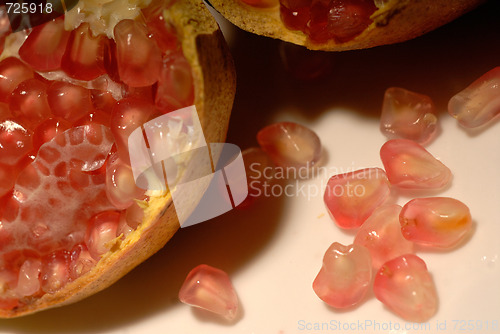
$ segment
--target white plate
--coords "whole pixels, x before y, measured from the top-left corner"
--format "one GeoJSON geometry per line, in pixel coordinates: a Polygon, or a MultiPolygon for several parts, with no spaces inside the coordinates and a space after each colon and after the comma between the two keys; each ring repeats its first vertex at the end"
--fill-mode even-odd
{"type": "MultiPolygon", "coordinates": [[[[498,258],[500,229],[500,121],[477,132],[464,131],[446,112],[447,100],[483,73],[500,64],[500,29],[493,2],[488,6],[421,38],[402,44],[369,50],[332,54],[337,68],[328,80],[306,84],[291,79],[283,69],[278,56],[278,42],[239,31],[223,22],[224,31],[230,41],[238,72],[238,91],[227,141],[240,145],[242,149],[256,144],[255,135],[259,128],[278,120],[290,120],[302,123],[318,133],[328,157],[329,174],[302,182],[289,191],[298,193],[291,196],[271,199],[249,210],[234,210],[223,216],[179,231],[163,250],[108,289],[79,303],[19,319],[0,321],[0,333],[46,332],[51,333],[202,333],[206,334],[377,333],[500,333],[500,267],[498,258]],[[326,306],[313,292],[311,285],[320,267],[323,254],[331,242],[352,243],[353,234],[338,229],[326,213],[322,198],[324,182],[336,172],[381,165],[378,151],[386,139],[378,130],[378,117],[384,90],[390,86],[399,86],[429,95],[435,100],[439,110],[440,134],[427,148],[454,172],[453,185],[439,195],[456,197],[470,206],[475,226],[473,235],[463,247],[447,252],[424,251],[418,253],[426,262],[436,284],[439,297],[439,312],[426,324],[408,324],[385,308],[371,295],[366,302],[353,310],[336,311],[326,306]],[[243,316],[233,325],[226,325],[216,318],[182,304],[177,299],[178,290],[189,270],[202,262],[224,269],[231,277],[241,302],[243,316]]],[[[398,197],[397,203],[403,204],[412,197],[408,195],[398,197]]]]}

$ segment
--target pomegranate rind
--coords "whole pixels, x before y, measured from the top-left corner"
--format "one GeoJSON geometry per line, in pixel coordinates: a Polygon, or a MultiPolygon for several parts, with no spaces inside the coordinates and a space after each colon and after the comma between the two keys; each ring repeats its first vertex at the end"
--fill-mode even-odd
{"type": "MultiPolygon", "coordinates": [[[[175,2],[164,15],[171,19],[177,29],[184,54],[191,66],[195,91],[195,103],[207,142],[223,142],[226,136],[229,118],[235,93],[236,80],[233,61],[218,25],[201,0],[183,0],[175,2]]],[[[66,285],[60,290],[53,294],[48,293],[28,304],[9,310],[0,310],[0,318],[18,317],[50,308],[71,304],[94,294],[108,287],[145,260],[162,248],[180,227],[170,193],[159,196],[152,196],[148,202],[140,202],[144,207],[144,220],[135,231],[129,234],[125,239],[117,238],[113,241],[109,251],[104,255],[92,270],[66,285]]],[[[193,198],[190,206],[194,209],[199,199],[193,198]]],[[[184,174],[190,174],[187,169],[184,174]]]]}
{"type": "Polygon", "coordinates": [[[340,51],[369,48],[377,46],[401,42],[412,39],[431,31],[455,19],[476,7],[486,0],[423,0],[419,1],[403,0],[391,0],[372,14],[371,18],[373,22],[361,34],[346,42],[340,43],[333,40],[323,43],[312,43],[302,31],[288,29],[281,20],[279,5],[271,8],[257,8],[247,5],[240,0],[211,0],[210,2],[217,11],[231,22],[240,28],[249,32],[304,46],[311,50],[340,51]]]}

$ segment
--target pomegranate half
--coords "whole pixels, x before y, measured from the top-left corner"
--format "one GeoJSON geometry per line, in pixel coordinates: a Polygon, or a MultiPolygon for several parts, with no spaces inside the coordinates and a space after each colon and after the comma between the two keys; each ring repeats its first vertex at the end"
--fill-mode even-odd
{"type": "MultiPolygon", "coordinates": [[[[219,27],[201,0],[115,0],[81,0],[63,16],[28,30],[12,33],[6,22],[6,7],[0,7],[0,285],[0,317],[15,317],[75,302],[106,288],[161,248],[180,227],[169,191],[144,192],[139,189],[130,180],[130,163],[126,140],[131,131],[157,116],[195,104],[207,142],[224,142],[235,91],[235,76],[233,63],[219,27]]],[[[187,167],[177,173],[191,174],[188,162],[187,167]]]]}

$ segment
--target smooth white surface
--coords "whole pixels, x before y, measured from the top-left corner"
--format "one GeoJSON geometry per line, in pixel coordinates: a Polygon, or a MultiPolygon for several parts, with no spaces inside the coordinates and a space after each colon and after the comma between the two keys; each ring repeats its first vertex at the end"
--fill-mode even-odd
{"type": "MultiPolygon", "coordinates": [[[[480,131],[465,131],[445,112],[446,102],[451,96],[487,70],[499,65],[500,46],[496,21],[487,7],[443,29],[411,42],[393,46],[333,55],[337,67],[329,79],[320,83],[303,84],[290,79],[281,67],[278,57],[278,42],[233,30],[224,31],[229,36],[239,76],[238,89],[228,140],[244,149],[256,143],[254,137],[259,128],[274,121],[293,120],[308,126],[319,134],[327,157],[325,167],[331,170],[330,174],[304,181],[289,189],[295,195],[265,201],[248,210],[234,210],[219,218],[179,231],[163,250],[108,289],[77,304],[19,319],[0,321],[0,333],[46,332],[51,333],[185,333],[222,334],[367,333],[500,333],[500,242],[500,124],[498,120],[480,131]],[[311,285],[320,267],[324,252],[333,241],[350,244],[355,234],[339,230],[324,209],[322,194],[327,178],[337,172],[382,165],[378,155],[385,138],[378,129],[378,115],[384,90],[392,84],[430,95],[435,100],[439,110],[440,135],[426,148],[450,168],[454,174],[453,185],[438,195],[456,197],[471,208],[475,228],[470,240],[456,250],[436,252],[430,250],[417,252],[426,262],[436,284],[440,302],[439,311],[426,325],[409,325],[385,308],[372,295],[356,309],[345,311],[336,311],[328,307],[314,294],[311,285]],[[179,303],[176,294],[188,271],[202,262],[227,270],[232,279],[243,309],[242,317],[233,325],[227,325],[212,316],[179,303]],[[324,323],[330,327],[317,330],[307,328],[324,323]]],[[[395,195],[393,201],[403,204],[415,195],[426,197],[429,193],[395,195]]]]}

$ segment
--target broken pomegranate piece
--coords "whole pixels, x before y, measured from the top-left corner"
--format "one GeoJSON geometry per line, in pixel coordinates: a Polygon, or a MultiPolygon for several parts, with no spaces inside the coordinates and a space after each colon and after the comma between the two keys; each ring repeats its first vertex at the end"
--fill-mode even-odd
{"type": "Polygon", "coordinates": [[[446,248],[454,246],[466,237],[472,228],[472,221],[469,209],[465,204],[455,199],[447,197],[431,197],[429,198],[420,198],[414,199],[405,204],[402,210],[399,218],[402,232],[405,238],[419,244],[436,247],[446,248]]]}
{"type": "Polygon", "coordinates": [[[383,204],[390,194],[390,184],[384,171],[379,168],[368,168],[333,176],[329,180],[324,193],[324,201],[330,215],[337,225],[342,228],[356,228],[362,225],[365,220],[369,217],[376,208],[383,204]]]}
{"type": "Polygon", "coordinates": [[[414,189],[439,189],[444,187],[452,180],[452,173],[443,163],[438,160],[420,145],[413,141],[405,139],[394,139],[386,142],[381,148],[380,155],[388,177],[391,184],[401,188],[414,189]]]}
{"type": "Polygon", "coordinates": [[[413,243],[403,237],[399,220],[401,209],[400,205],[386,205],[376,209],[370,217],[366,220],[358,231],[354,240],[354,244],[364,246],[370,251],[373,267],[376,271],[386,262],[401,255],[413,253],[413,243]]]}
{"type": "Polygon", "coordinates": [[[434,103],[428,96],[409,91],[404,88],[393,87],[386,90],[383,103],[380,124],[381,131],[390,138],[403,138],[412,140],[421,144],[430,141],[436,130],[437,120],[434,103]]]}
{"type": "Polygon", "coordinates": [[[430,319],[437,311],[437,296],[435,286],[424,261],[417,256],[412,254],[407,254],[388,261],[380,268],[375,277],[374,284],[374,293],[377,298],[394,312],[406,320],[414,322],[424,322],[430,319]]]}
{"type": "Polygon", "coordinates": [[[196,307],[201,308],[219,315],[230,321],[234,320],[238,314],[238,298],[227,273],[221,270],[208,265],[202,264],[191,270],[187,276],[179,292],[179,300],[184,303],[196,307]]]}
{"type": "Polygon", "coordinates": [[[451,98],[448,104],[448,110],[449,114],[456,118],[461,125],[468,128],[478,127],[487,123],[500,114],[500,67],[496,67],[480,77],[462,91],[451,98]]]}
{"type": "Polygon", "coordinates": [[[275,165],[283,167],[310,168],[314,166],[319,160],[321,156],[321,145],[320,140],[316,133],[306,127],[296,123],[290,122],[283,122],[270,125],[259,131],[257,135],[257,141],[264,152],[266,152],[275,165]]]}
{"type": "Polygon", "coordinates": [[[372,269],[370,253],[363,245],[353,245],[345,246],[336,242],[329,247],[324,256],[322,268],[313,282],[313,288],[318,297],[331,306],[337,308],[347,308],[360,303],[366,294],[370,287],[372,275],[372,269]]]}

